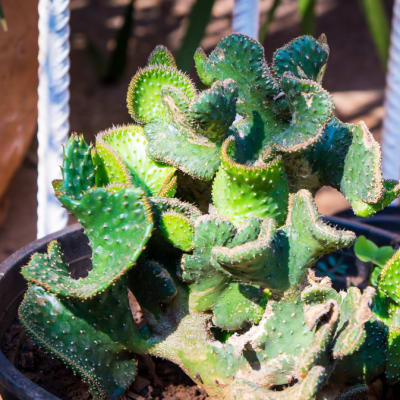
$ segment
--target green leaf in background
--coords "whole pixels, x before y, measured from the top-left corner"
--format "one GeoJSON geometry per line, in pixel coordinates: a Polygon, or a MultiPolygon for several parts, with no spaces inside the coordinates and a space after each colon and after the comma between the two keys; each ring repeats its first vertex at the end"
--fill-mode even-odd
{"type": "Polygon", "coordinates": [[[135,0],[131,0],[126,7],[124,15],[124,20],[122,25],[116,33],[115,42],[115,47],[107,59],[103,54],[91,40],[88,41],[88,51],[95,69],[100,77],[101,81],[105,83],[114,83],[122,74],[126,65],[128,43],[134,26],[134,6],[135,0]]]}
{"type": "Polygon", "coordinates": [[[298,9],[301,19],[301,30],[302,34],[308,34],[313,35],[315,34],[316,26],[315,10],[316,0],[298,0],[298,9]]]}
{"type": "Polygon", "coordinates": [[[355,255],[363,262],[371,262],[376,265],[383,267],[390,258],[394,255],[395,251],[391,246],[387,246],[379,247],[376,244],[369,240],[364,236],[360,236],[355,243],[354,248],[355,255]]]}
{"type": "Polygon", "coordinates": [[[211,16],[212,8],[214,4],[215,0],[196,0],[189,16],[189,20],[187,29],[179,50],[177,53],[176,58],[177,64],[179,69],[184,71],[189,72],[193,65],[193,56],[202,39],[211,16]]]}
{"type": "Polygon", "coordinates": [[[5,18],[1,2],[0,5],[0,23],[4,31],[7,31],[8,29],[7,22],[5,18]]]}
{"type": "Polygon", "coordinates": [[[386,263],[394,254],[397,251],[390,246],[378,247],[376,244],[369,240],[364,236],[360,236],[355,243],[354,248],[354,252],[357,258],[364,262],[370,262],[376,265],[370,276],[370,282],[374,287],[378,286],[378,279],[383,267],[386,263]]]}
{"type": "Polygon", "coordinates": [[[281,4],[281,0],[274,0],[273,3],[268,11],[265,22],[264,23],[261,27],[259,31],[259,43],[263,43],[266,37],[270,25],[274,19],[276,10],[279,5],[281,4]]]}
{"type": "Polygon", "coordinates": [[[384,8],[382,0],[360,0],[361,7],[364,13],[369,30],[373,40],[381,62],[384,68],[386,68],[389,54],[390,38],[390,24],[384,8]]]}

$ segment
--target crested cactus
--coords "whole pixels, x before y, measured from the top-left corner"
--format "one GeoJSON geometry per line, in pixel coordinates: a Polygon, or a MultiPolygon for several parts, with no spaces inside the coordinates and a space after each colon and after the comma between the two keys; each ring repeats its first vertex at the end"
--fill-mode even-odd
{"type": "MultiPolygon", "coordinates": [[[[328,278],[315,278],[312,268],[321,256],[352,245],[356,235],[327,225],[319,214],[312,195],[325,184],[335,187],[349,199],[355,212],[365,217],[384,207],[400,193],[400,184],[382,179],[379,147],[364,124],[345,124],[335,118],[332,98],[321,85],[329,53],[326,38],[299,37],[275,52],[271,69],[260,44],[243,35],[233,34],[222,40],[208,57],[200,48],[194,56],[198,75],[207,88],[199,92],[186,74],[178,71],[171,52],[159,45],[149,57],[148,66],[135,74],[128,89],[127,107],[136,124],[114,127],[99,134],[94,145],[88,145],[81,136],[72,135],[65,147],[61,181],[54,182],[55,193],[65,208],[81,222],[92,249],[92,268],[86,277],[73,279],[59,243],[51,241],[46,254],[35,254],[21,272],[30,285],[19,310],[20,321],[34,340],[81,375],[96,398],[118,399],[134,380],[137,368],[134,355],[147,354],[174,361],[214,399],[285,400],[326,398],[322,394],[340,384],[348,397],[362,392],[367,384],[384,372],[393,375],[400,374],[400,365],[390,362],[396,354],[397,337],[373,309],[375,290],[351,288],[346,292],[336,292],[328,278]],[[144,313],[144,324],[136,325],[132,315],[132,303],[136,300],[144,313]]],[[[382,278],[380,290],[396,303],[400,297],[388,278],[382,278]]]]}

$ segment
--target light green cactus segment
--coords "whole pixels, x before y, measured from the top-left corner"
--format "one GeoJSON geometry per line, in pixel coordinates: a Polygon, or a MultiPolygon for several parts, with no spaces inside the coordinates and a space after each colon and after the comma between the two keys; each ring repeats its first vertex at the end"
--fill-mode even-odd
{"type": "Polygon", "coordinates": [[[254,217],[250,217],[240,225],[237,231],[235,236],[228,246],[232,248],[252,241],[256,240],[260,233],[261,226],[262,222],[262,219],[254,217]]]}
{"type": "Polygon", "coordinates": [[[387,332],[385,327],[377,321],[372,319],[365,324],[366,337],[364,342],[359,349],[352,354],[337,360],[336,366],[331,377],[331,382],[342,383],[347,383],[364,382],[369,383],[384,372],[387,354],[386,348],[387,332]]]}
{"type": "Polygon", "coordinates": [[[91,149],[93,148],[86,143],[82,135],[72,134],[63,148],[63,161],[61,169],[62,173],[62,179],[60,183],[57,187],[57,190],[65,193],[72,198],[80,198],[84,192],[88,190],[95,185],[95,167],[91,158],[91,149]]]}
{"type": "Polygon", "coordinates": [[[273,61],[272,68],[278,77],[282,77],[285,72],[290,72],[295,76],[302,79],[308,79],[320,82],[322,81],[324,75],[329,54],[329,47],[327,44],[325,34],[317,40],[311,36],[301,36],[293,40],[276,51],[273,56],[273,61]]]}
{"type": "Polygon", "coordinates": [[[355,214],[362,217],[368,217],[383,209],[391,204],[394,200],[400,196],[400,183],[396,181],[388,180],[384,180],[383,183],[384,189],[384,193],[383,197],[379,202],[374,204],[370,203],[363,202],[362,200],[357,200],[352,202],[352,207],[355,214]]]}
{"type": "Polygon", "coordinates": [[[44,287],[59,296],[68,297],[90,298],[107,289],[133,266],[144,249],[152,231],[153,225],[150,205],[140,188],[109,188],[105,189],[101,188],[88,191],[78,201],[65,196],[58,197],[62,203],[82,224],[88,237],[93,254],[92,259],[93,268],[89,273],[87,277],[76,280],[71,277],[60,246],[57,242],[51,242],[47,254],[35,254],[28,265],[23,268],[22,273],[27,280],[44,287]]]}
{"type": "Polygon", "coordinates": [[[113,169],[117,165],[117,171],[115,174],[118,175],[118,170],[121,163],[128,169],[131,181],[133,185],[142,187],[148,195],[158,195],[172,181],[172,186],[168,191],[168,195],[173,196],[176,190],[176,181],[174,178],[175,168],[167,165],[163,165],[152,160],[146,153],[147,145],[147,141],[142,127],[138,125],[127,125],[112,128],[99,134],[96,139],[96,146],[99,155],[105,157],[104,162],[106,169],[110,176],[110,183],[113,183],[112,178],[114,174],[113,169]],[[117,160],[111,163],[106,160],[111,159],[117,160]]]}
{"type": "Polygon", "coordinates": [[[237,83],[239,96],[237,107],[239,113],[251,114],[251,110],[258,110],[267,107],[271,102],[273,97],[279,93],[279,89],[277,84],[271,74],[268,66],[265,60],[263,47],[256,41],[246,35],[238,34],[232,34],[221,40],[208,58],[201,49],[197,50],[194,57],[197,73],[204,84],[209,85],[218,80],[232,79],[237,83]]]}
{"type": "Polygon", "coordinates": [[[161,97],[163,102],[169,113],[171,119],[176,120],[184,124],[189,125],[190,121],[188,121],[189,110],[191,101],[179,88],[172,86],[164,86],[161,91],[161,97]]]}
{"type": "Polygon", "coordinates": [[[189,303],[190,307],[198,311],[205,311],[211,309],[213,305],[217,302],[218,298],[225,289],[229,281],[228,275],[219,270],[212,260],[211,253],[213,246],[225,246],[235,236],[235,229],[232,223],[220,217],[208,215],[206,215],[197,219],[195,226],[194,243],[194,247],[193,254],[184,254],[181,265],[182,271],[182,278],[186,281],[190,282],[189,286],[190,290],[189,303]]]}
{"type": "Polygon", "coordinates": [[[400,250],[398,250],[393,256],[385,265],[380,275],[378,283],[379,288],[382,293],[393,301],[398,305],[400,305],[400,250]]]}
{"type": "Polygon", "coordinates": [[[221,149],[222,157],[221,155],[222,163],[214,181],[212,193],[213,202],[219,213],[225,216],[234,222],[238,226],[250,217],[273,218],[277,221],[278,225],[282,225],[285,221],[288,204],[289,191],[286,176],[281,159],[278,157],[266,164],[261,162],[256,166],[248,166],[235,162],[231,157],[235,145],[233,137],[229,137],[224,143],[221,149]]]}
{"type": "Polygon", "coordinates": [[[149,143],[148,150],[151,157],[156,161],[162,162],[175,167],[197,179],[208,181],[212,179],[216,172],[220,163],[219,147],[204,137],[199,135],[189,127],[167,123],[158,122],[145,125],[145,133],[149,143]]]}
{"type": "Polygon", "coordinates": [[[172,86],[179,89],[191,100],[195,94],[195,89],[189,77],[183,73],[172,67],[164,66],[148,66],[135,74],[130,83],[127,95],[127,102],[128,110],[133,119],[140,123],[147,123],[155,121],[169,120],[170,116],[166,107],[162,100],[161,93],[163,87],[168,86],[172,86]]]}
{"type": "Polygon", "coordinates": [[[287,288],[287,269],[284,264],[281,265],[276,254],[279,250],[275,247],[274,238],[276,231],[276,225],[273,219],[265,219],[262,223],[259,236],[256,240],[233,247],[215,246],[211,253],[212,257],[223,270],[230,274],[233,278],[243,282],[249,282],[261,285],[268,288],[278,290],[287,288]]]}
{"type": "Polygon", "coordinates": [[[203,214],[193,205],[179,200],[175,198],[156,197],[152,197],[149,199],[156,217],[161,215],[162,213],[169,212],[173,212],[177,213],[182,214],[193,221],[203,214]]]}
{"type": "Polygon", "coordinates": [[[285,260],[288,266],[288,277],[291,285],[297,284],[303,277],[307,269],[313,265],[318,259],[324,255],[343,248],[350,247],[354,242],[356,238],[354,233],[350,231],[338,230],[330,226],[323,222],[310,192],[305,190],[301,190],[290,197],[289,204],[289,212],[286,224],[282,229],[283,234],[277,235],[276,244],[281,250],[280,258],[285,260]]]}
{"type": "Polygon", "coordinates": [[[226,138],[228,130],[234,121],[236,116],[236,102],[238,94],[237,86],[233,80],[227,78],[227,80],[215,82],[210,89],[203,91],[195,100],[190,109],[189,118],[192,119],[196,129],[213,142],[220,144],[226,138]]]}
{"type": "Polygon", "coordinates": [[[177,66],[174,58],[172,54],[165,46],[161,45],[157,45],[151,53],[148,59],[148,65],[157,66],[164,66],[176,68],[177,66]]]}
{"type": "Polygon", "coordinates": [[[177,248],[183,251],[187,252],[191,251],[193,247],[194,227],[192,222],[189,218],[182,214],[171,211],[162,214],[160,220],[160,229],[169,242],[177,248]]]}
{"type": "Polygon", "coordinates": [[[167,270],[159,263],[155,261],[150,261],[146,260],[138,264],[137,268],[132,269],[129,273],[129,286],[140,305],[156,315],[160,312],[160,304],[170,303],[177,296],[177,289],[171,276],[167,270]]]}
{"type": "Polygon", "coordinates": [[[114,400],[119,399],[134,380],[137,373],[136,361],[129,349],[133,338],[138,336],[138,332],[134,324],[128,304],[127,292],[119,285],[92,300],[84,302],[68,300],[59,298],[36,285],[29,285],[23,301],[19,309],[19,319],[26,331],[37,344],[65,363],[87,383],[94,398],[114,400]],[[121,329],[121,321],[124,321],[124,329],[121,329]]]}
{"type": "Polygon", "coordinates": [[[93,152],[93,162],[95,163],[97,171],[96,180],[102,184],[97,186],[104,186],[110,184],[132,185],[132,180],[131,175],[128,169],[116,152],[109,144],[102,142],[96,143],[96,148],[93,152]]]}
{"type": "Polygon", "coordinates": [[[257,324],[261,319],[268,299],[268,295],[262,292],[258,287],[247,285],[243,285],[237,282],[230,283],[219,297],[212,309],[214,315],[213,320],[216,326],[225,330],[238,330],[250,324],[257,324]]]}
{"type": "Polygon", "coordinates": [[[162,99],[165,106],[169,111],[170,121],[159,121],[145,125],[145,133],[149,142],[148,152],[153,159],[173,166],[197,179],[208,181],[214,176],[220,163],[219,146],[228,134],[228,130],[236,115],[236,108],[235,104],[237,95],[236,86],[232,80],[215,83],[212,88],[203,92],[191,101],[178,88],[167,86],[162,89],[162,99]]]}

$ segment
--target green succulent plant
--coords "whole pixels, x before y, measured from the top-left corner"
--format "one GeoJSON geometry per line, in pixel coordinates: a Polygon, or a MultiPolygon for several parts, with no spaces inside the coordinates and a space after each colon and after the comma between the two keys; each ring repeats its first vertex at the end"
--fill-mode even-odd
{"type": "Polygon", "coordinates": [[[81,136],[72,135],[65,146],[61,180],[53,183],[58,200],[81,222],[92,249],[92,268],[86,277],[73,279],[59,243],[51,241],[46,254],[35,254],[21,272],[30,284],[19,310],[19,318],[31,338],[82,376],[95,398],[118,399],[134,380],[137,370],[135,355],[145,354],[165,358],[177,364],[214,399],[314,399],[338,385],[349,390],[345,396],[365,390],[364,385],[383,373],[390,357],[387,328],[370,309],[375,290],[353,288],[339,293],[332,288],[329,278],[315,278],[312,268],[322,256],[354,244],[355,234],[327,225],[319,214],[312,195],[321,187],[329,184],[344,193],[358,215],[367,216],[391,202],[400,192],[399,184],[381,179],[379,147],[364,124],[344,124],[333,116],[333,99],[321,86],[329,51],[325,38],[299,37],[275,52],[271,69],[266,62],[261,44],[243,35],[233,34],[223,39],[208,57],[199,49],[194,56],[199,77],[208,88],[199,92],[186,74],[177,70],[172,54],[161,45],[149,56],[148,66],[136,73],[128,89],[127,105],[136,124],[115,127],[98,135],[94,145],[88,145],[81,136]],[[140,305],[146,322],[137,326],[131,311],[134,300],[140,305]]]}

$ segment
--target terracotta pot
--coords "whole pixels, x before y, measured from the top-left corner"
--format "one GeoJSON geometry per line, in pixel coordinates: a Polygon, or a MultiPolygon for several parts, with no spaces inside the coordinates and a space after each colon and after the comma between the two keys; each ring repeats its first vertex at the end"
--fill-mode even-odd
{"type": "Polygon", "coordinates": [[[14,174],[21,163],[25,155],[35,131],[37,116],[37,74],[38,68],[37,64],[38,48],[38,14],[37,10],[38,2],[34,0],[2,0],[3,9],[8,25],[8,31],[4,32],[0,27],[0,90],[2,97],[0,104],[0,149],[1,153],[0,162],[0,200],[4,194],[14,174]]]}

